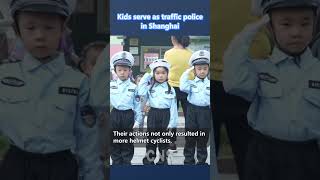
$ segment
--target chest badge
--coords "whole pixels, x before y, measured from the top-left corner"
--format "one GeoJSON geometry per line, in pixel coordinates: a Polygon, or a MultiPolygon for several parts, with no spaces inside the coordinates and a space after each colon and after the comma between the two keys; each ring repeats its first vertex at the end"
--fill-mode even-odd
{"type": "Polygon", "coordinates": [[[70,95],[74,96],[78,96],[79,92],[79,89],[78,88],[68,87],[59,87],[59,91],[58,89],[59,94],[70,95]]]}
{"type": "Polygon", "coordinates": [[[273,76],[268,73],[259,73],[258,76],[261,81],[264,81],[275,84],[276,82],[277,84],[278,80],[277,78],[273,76]]]}
{"type": "Polygon", "coordinates": [[[309,80],[308,86],[310,87],[308,88],[316,89],[320,89],[320,81],[309,80]]]}
{"type": "Polygon", "coordinates": [[[1,83],[8,86],[17,87],[21,87],[25,85],[25,82],[24,81],[19,79],[15,77],[3,77],[5,78],[1,79],[1,83]]]}

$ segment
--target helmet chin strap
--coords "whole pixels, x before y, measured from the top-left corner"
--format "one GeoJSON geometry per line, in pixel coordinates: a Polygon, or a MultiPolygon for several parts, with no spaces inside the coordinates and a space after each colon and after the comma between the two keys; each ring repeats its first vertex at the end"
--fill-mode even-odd
{"type": "Polygon", "coordinates": [[[204,80],[206,78],[202,78],[198,76],[197,76],[199,79],[204,80]]]}

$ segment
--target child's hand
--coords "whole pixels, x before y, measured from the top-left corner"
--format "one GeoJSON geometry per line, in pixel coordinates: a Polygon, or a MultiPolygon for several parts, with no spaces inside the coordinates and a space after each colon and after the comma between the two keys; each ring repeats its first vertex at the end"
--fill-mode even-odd
{"type": "Polygon", "coordinates": [[[150,106],[145,105],[144,108],[144,112],[148,113],[150,109],[150,106]]]}
{"type": "Polygon", "coordinates": [[[149,73],[150,77],[153,77],[153,73],[149,72],[151,73],[149,73]]]}
{"type": "Polygon", "coordinates": [[[194,66],[191,67],[185,71],[190,72],[194,70],[194,66]]]}
{"type": "Polygon", "coordinates": [[[135,122],[133,128],[133,129],[137,129],[140,128],[139,123],[137,122],[135,122]]]}
{"type": "Polygon", "coordinates": [[[263,16],[261,16],[263,17],[259,20],[253,23],[251,23],[245,26],[244,31],[253,33],[254,34],[255,34],[262,28],[270,22],[270,18],[268,14],[267,14],[263,16]]]}

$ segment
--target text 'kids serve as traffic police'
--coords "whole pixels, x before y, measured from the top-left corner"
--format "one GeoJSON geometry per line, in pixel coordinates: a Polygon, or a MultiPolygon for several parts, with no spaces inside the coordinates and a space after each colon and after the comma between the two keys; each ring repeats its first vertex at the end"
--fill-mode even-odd
{"type": "Polygon", "coordinates": [[[207,146],[211,124],[210,94],[210,81],[208,78],[210,59],[210,53],[204,50],[200,50],[193,53],[188,64],[193,67],[186,70],[182,75],[180,79],[180,90],[189,94],[187,98],[188,102],[186,115],[185,126],[185,131],[195,132],[195,133],[200,131],[206,134],[203,136],[185,136],[186,141],[184,149],[184,154],[185,158],[184,163],[189,165],[195,164],[195,150],[197,146],[197,165],[206,164],[207,157],[208,155],[207,150],[207,146]],[[188,79],[190,71],[194,71],[195,75],[195,79],[191,80],[188,79]]]}
{"type": "MultiPolygon", "coordinates": [[[[132,132],[134,128],[141,128],[142,124],[143,124],[141,108],[141,102],[136,90],[136,86],[129,77],[130,72],[132,67],[134,63],[134,58],[130,52],[122,51],[115,54],[111,59],[111,63],[114,67],[114,70],[118,78],[117,80],[112,80],[110,83],[110,101],[113,108],[111,112],[110,120],[111,126],[112,131],[124,132],[132,132]]],[[[113,141],[111,149],[111,156],[113,165],[130,165],[134,154],[134,146],[132,142],[130,142],[130,137],[127,133],[127,135],[122,137],[114,136],[116,134],[112,132],[113,141]],[[127,140],[126,143],[114,143],[118,139],[123,139],[127,140]]]]}
{"type": "Polygon", "coordinates": [[[25,50],[25,54],[23,58],[8,62],[0,66],[0,132],[10,139],[10,147],[0,167],[0,179],[7,180],[32,180],[37,179],[76,180],[80,177],[86,180],[103,179],[102,163],[99,158],[98,134],[94,110],[88,105],[89,95],[89,82],[85,75],[66,65],[64,54],[58,51],[60,41],[64,33],[66,21],[70,15],[70,9],[66,0],[12,0],[10,7],[17,34],[21,41],[25,50]],[[78,162],[74,153],[79,157],[78,162]]]}
{"type": "Polygon", "coordinates": [[[309,48],[309,44],[313,38],[319,3],[313,0],[265,0],[260,2],[262,18],[259,22],[249,25],[239,34],[234,38],[225,54],[225,68],[223,73],[224,85],[225,90],[232,94],[244,97],[252,103],[248,112],[248,119],[250,126],[254,128],[253,136],[248,147],[245,170],[245,179],[250,180],[264,179],[269,180],[278,180],[288,179],[292,180],[319,179],[320,153],[317,142],[320,134],[320,89],[318,85],[320,81],[320,61],[313,56],[309,48]],[[266,25],[269,29],[275,44],[271,55],[268,59],[260,60],[253,60],[249,58],[249,47],[256,33],[266,25]]]}
{"type": "Polygon", "coordinates": [[[169,142],[151,143],[154,142],[158,142],[157,139],[164,139],[168,136],[163,137],[162,134],[167,134],[163,132],[169,131],[173,128],[177,128],[178,116],[176,98],[176,94],[173,87],[170,86],[168,82],[168,76],[170,65],[166,60],[162,59],[157,59],[150,64],[151,73],[146,73],[141,79],[138,86],[138,94],[141,96],[147,96],[150,107],[147,120],[147,131],[151,133],[156,133],[160,132],[160,136],[149,136],[148,138],[149,140],[146,146],[146,155],[143,159],[143,165],[153,165],[156,157],[157,146],[160,154],[159,162],[158,160],[157,165],[168,165],[167,158],[169,146],[169,142]]]}

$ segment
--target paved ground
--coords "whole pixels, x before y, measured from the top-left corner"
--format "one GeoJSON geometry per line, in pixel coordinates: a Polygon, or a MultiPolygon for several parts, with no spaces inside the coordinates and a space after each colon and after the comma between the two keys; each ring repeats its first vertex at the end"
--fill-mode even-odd
{"type": "MultiPolygon", "coordinates": [[[[184,156],[183,155],[183,147],[178,147],[176,152],[170,151],[169,153],[168,160],[168,164],[171,165],[183,165],[184,156]]],[[[142,165],[142,160],[145,155],[145,147],[135,147],[135,153],[132,162],[133,165],[142,165]]],[[[219,180],[238,180],[238,178],[236,174],[219,174],[218,179],[219,180]]],[[[183,116],[179,116],[178,124],[178,128],[184,128],[184,118],[183,116]]],[[[208,146],[208,156],[207,163],[210,164],[210,160],[209,156],[210,152],[210,146],[208,146]]],[[[146,118],[145,117],[144,128],[146,128],[146,118]]],[[[157,162],[159,158],[160,157],[156,157],[158,158],[154,161],[157,162]]],[[[110,162],[112,163],[112,161],[110,158],[110,162]]]]}
{"type": "MultiPolygon", "coordinates": [[[[183,165],[184,156],[183,155],[183,147],[179,147],[178,146],[177,151],[170,151],[168,157],[168,164],[171,165],[183,165]]],[[[145,147],[135,147],[135,151],[134,156],[132,162],[133,165],[142,165],[142,160],[145,155],[146,150],[145,147]]],[[[183,116],[179,116],[178,124],[178,128],[184,128],[184,118],[183,116]]],[[[208,156],[207,163],[210,164],[210,160],[209,156],[210,152],[210,145],[208,148],[208,156]]],[[[145,117],[144,126],[145,129],[146,127],[147,122],[146,124],[147,117],[145,117]]],[[[157,162],[159,158],[160,157],[156,157],[158,158],[154,161],[157,162]]],[[[111,162],[112,164],[112,160],[110,160],[111,162]]]]}

